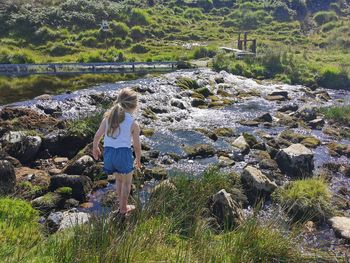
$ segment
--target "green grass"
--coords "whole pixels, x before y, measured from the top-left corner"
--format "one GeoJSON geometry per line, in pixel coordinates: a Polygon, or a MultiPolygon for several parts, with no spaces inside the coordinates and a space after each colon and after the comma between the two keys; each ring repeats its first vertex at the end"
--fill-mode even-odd
{"type": "Polygon", "coordinates": [[[326,182],[321,178],[308,178],[310,179],[305,179],[293,181],[288,184],[283,188],[278,189],[273,195],[274,199],[284,207],[285,207],[291,216],[293,220],[299,220],[303,221],[312,220],[323,221],[328,218],[333,214],[333,210],[331,207],[331,194],[328,187],[326,182]]]}
{"type": "Polygon", "coordinates": [[[350,105],[346,105],[342,106],[335,106],[326,108],[322,108],[321,111],[325,116],[325,118],[329,120],[347,125],[349,125],[350,121],[350,105]]]}
{"type": "MultiPolygon", "coordinates": [[[[136,210],[126,224],[120,221],[108,222],[105,216],[101,215],[92,219],[88,224],[42,238],[37,227],[30,237],[27,233],[31,228],[24,229],[21,235],[14,236],[28,246],[17,246],[17,254],[10,251],[6,254],[0,253],[0,262],[61,262],[65,263],[76,262],[96,263],[101,262],[228,262],[314,262],[316,257],[330,263],[335,259],[325,253],[318,251],[308,251],[307,255],[301,252],[299,242],[294,235],[293,226],[288,226],[289,231],[275,220],[267,221],[263,224],[254,216],[248,219],[235,229],[224,229],[220,231],[212,229],[212,219],[206,216],[205,208],[210,196],[223,188],[232,194],[233,198],[238,202],[242,201],[240,181],[237,175],[218,172],[218,168],[211,168],[204,173],[202,177],[194,177],[183,175],[177,175],[171,178],[169,183],[164,184],[152,193],[150,201],[143,211],[136,210]],[[31,240],[39,234],[41,242],[36,242],[29,246],[31,240]]],[[[27,217],[21,217],[25,212],[16,213],[30,206],[25,203],[17,210],[4,209],[7,214],[15,213],[16,222],[30,227],[37,219],[37,213],[31,211],[27,217]]],[[[3,217],[0,209],[0,221],[8,225],[9,216],[3,217]]],[[[315,196],[317,191],[313,189],[313,193],[305,197],[315,196]]],[[[1,247],[7,247],[7,238],[1,247]]],[[[5,202],[16,202],[6,198],[5,202]]],[[[4,202],[2,198],[0,204],[4,202]]]]}

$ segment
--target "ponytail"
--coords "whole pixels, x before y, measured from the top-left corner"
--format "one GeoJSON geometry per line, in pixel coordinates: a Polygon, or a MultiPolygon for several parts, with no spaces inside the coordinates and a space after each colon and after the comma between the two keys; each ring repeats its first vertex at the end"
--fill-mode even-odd
{"type": "Polygon", "coordinates": [[[114,136],[116,130],[120,128],[120,123],[122,123],[125,119],[125,112],[134,110],[137,106],[137,99],[138,101],[137,93],[130,89],[126,88],[121,90],[116,101],[115,102],[112,108],[107,112],[106,112],[105,116],[107,123],[107,136],[114,138],[115,138],[120,134],[120,129],[117,136],[115,137],[114,136]]]}

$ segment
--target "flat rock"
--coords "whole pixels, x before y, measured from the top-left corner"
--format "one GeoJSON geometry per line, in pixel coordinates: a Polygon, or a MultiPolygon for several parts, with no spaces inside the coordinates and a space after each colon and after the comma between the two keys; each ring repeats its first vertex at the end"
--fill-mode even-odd
{"type": "Polygon", "coordinates": [[[333,217],[329,220],[332,226],[332,227],[335,231],[337,233],[343,238],[349,241],[350,239],[350,218],[348,217],[333,217]]]}
{"type": "Polygon", "coordinates": [[[276,183],[272,181],[266,176],[258,169],[252,166],[248,166],[243,170],[242,177],[243,184],[259,193],[270,193],[274,191],[277,187],[276,183]]]}
{"type": "Polygon", "coordinates": [[[91,216],[87,213],[83,212],[77,212],[65,211],[67,212],[63,212],[63,217],[60,223],[60,225],[58,229],[58,231],[61,231],[68,228],[75,227],[73,226],[84,224],[88,222],[91,216]]]}

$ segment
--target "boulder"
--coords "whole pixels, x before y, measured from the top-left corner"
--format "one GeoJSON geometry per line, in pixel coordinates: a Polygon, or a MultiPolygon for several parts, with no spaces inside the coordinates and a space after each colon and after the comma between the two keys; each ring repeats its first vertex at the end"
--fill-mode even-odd
{"type": "Polygon", "coordinates": [[[246,188],[253,191],[254,193],[265,194],[269,194],[273,192],[277,187],[276,183],[272,181],[266,176],[258,169],[252,166],[248,166],[243,170],[242,177],[242,182],[245,187],[246,188]]]}
{"type": "Polygon", "coordinates": [[[247,154],[250,150],[249,145],[244,136],[242,135],[240,136],[232,142],[232,146],[239,149],[242,153],[243,154],[247,154]]]}
{"type": "Polygon", "coordinates": [[[262,169],[276,170],[278,169],[278,165],[276,161],[272,159],[262,159],[259,163],[259,168],[262,169]]]}
{"type": "Polygon", "coordinates": [[[83,156],[69,164],[64,170],[63,172],[67,174],[76,175],[82,175],[86,169],[94,164],[94,160],[91,156],[87,155],[85,155],[83,156]]]}
{"type": "Polygon", "coordinates": [[[286,91],[281,91],[283,90],[279,91],[281,90],[277,90],[272,92],[268,95],[271,96],[281,96],[285,98],[286,99],[288,99],[288,92],[286,91]]]}
{"type": "Polygon", "coordinates": [[[43,139],[43,149],[47,149],[51,155],[56,155],[64,157],[73,158],[78,152],[80,150],[85,147],[89,140],[89,138],[82,134],[72,134],[65,130],[56,130],[46,135],[43,139]]]}
{"type": "Polygon", "coordinates": [[[341,217],[337,216],[336,217],[332,217],[329,221],[332,227],[338,235],[347,240],[350,241],[350,218],[348,217],[341,217]]]}
{"type": "Polygon", "coordinates": [[[279,108],[277,111],[282,112],[288,112],[286,111],[294,112],[298,110],[299,106],[296,104],[287,104],[289,105],[285,105],[279,108]]]}
{"type": "Polygon", "coordinates": [[[63,220],[63,212],[51,212],[47,218],[46,220],[46,224],[48,228],[50,233],[54,233],[55,232],[59,229],[61,221],[63,220]]]}
{"type": "Polygon", "coordinates": [[[281,149],[277,154],[275,158],[281,171],[292,177],[303,177],[312,175],[312,172],[314,168],[314,162],[313,158],[314,156],[313,152],[301,144],[293,144],[287,148],[281,149]]]}
{"type": "Polygon", "coordinates": [[[273,119],[270,113],[266,113],[261,116],[255,119],[255,121],[260,122],[272,122],[273,120],[273,119]]]}
{"type": "Polygon", "coordinates": [[[73,226],[84,224],[88,222],[91,216],[91,215],[85,212],[79,212],[75,210],[77,209],[71,209],[73,210],[63,212],[63,217],[60,223],[60,225],[58,229],[59,232],[68,228],[75,227],[73,226]]]}
{"type": "Polygon", "coordinates": [[[196,145],[184,147],[184,150],[189,158],[201,157],[204,158],[211,156],[212,156],[215,154],[215,150],[213,146],[206,144],[194,144],[196,145]]]}
{"type": "Polygon", "coordinates": [[[40,148],[42,143],[41,137],[37,136],[27,136],[24,132],[14,131],[10,131],[3,136],[1,140],[4,146],[4,150],[10,155],[18,159],[20,162],[25,163],[35,159],[40,148]]]}
{"type": "Polygon", "coordinates": [[[223,229],[233,229],[241,225],[244,219],[243,215],[243,211],[239,204],[232,198],[230,193],[227,193],[224,188],[217,193],[212,196],[209,202],[209,208],[211,213],[215,218],[217,222],[221,227],[223,229]]]}
{"type": "Polygon", "coordinates": [[[304,107],[300,109],[295,113],[295,117],[296,117],[305,121],[311,121],[317,118],[317,113],[315,109],[308,107],[304,107]]]}
{"type": "Polygon", "coordinates": [[[34,208],[43,212],[46,213],[54,209],[58,209],[63,208],[65,200],[63,196],[61,194],[57,193],[50,192],[46,194],[35,199],[31,201],[31,203],[34,208]]]}
{"type": "Polygon", "coordinates": [[[68,187],[72,188],[72,197],[80,201],[85,201],[88,195],[92,188],[92,182],[90,178],[86,176],[80,175],[72,175],[63,174],[59,175],[55,175],[51,177],[51,180],[49,188],[51,192],[61,187],[68,187]]]}
{"type": "Polygon", "coordinates": [[[10,162],[6,160],[0,160],[0,196],[5,195],[11,194],[14,192],[16,183],[16,179],[15,172],[14,168],[10,162]]]}
{"type": "Polygon", "coordinates": [[[170,102],[171,106],[172,106],[182,109],[186,109],[186,107],[183,101],[182,101],[178,99],[172,99],[170,102]]]}
{"type": "Polygon", "coordinates": [[[325,123],[324,119],[320,118],[317,118],[308,122],[308,126],[312,128],[313,129],[322,129],[322,128],[325,124],[325,123]]]}

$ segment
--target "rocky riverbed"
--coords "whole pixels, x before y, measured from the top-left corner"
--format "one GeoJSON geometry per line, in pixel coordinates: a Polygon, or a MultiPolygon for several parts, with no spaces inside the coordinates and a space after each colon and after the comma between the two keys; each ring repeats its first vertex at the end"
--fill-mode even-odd
{"type": "Polygon", "coordinates": [[[349,224],[350,210],[350,124],[344,125],[325,119],[318,108],[350,103],[350,91],[318,89],[314,91],[305,87],[258,81],[222,72],[218,73],[206,68],[188,71],[179,71],[154,78],[97,86],[90,89],[54,96],[44,95],[32,100],[0,107],[0,136],[1,140],[0,157],[0,193],[30,200],[33,206],[42,212],[42,220],[52,232],[69,227],[73,221],[79,223],[86,222],[93,212],[102,213],[106,209],[115,205],[113,178],[105,176],[102,171],[103,163],[94,161],[91,156],[92,124],[96,125],[100,112],[115,99],[120,88],[131,87],[140,92],[140,105],[136,117],[142,128],[143,170],[133,189],[134,195],[141,198],[141,203],[147,202],[149,194],[158,182],[178,173],[186,173],[192,176],[198,176],[212,164],[219,166],[221,170],[239,174],[248,201],[241,204],[247,217],[258,197],[266,197],[266,204],[261,212],[261,218],[272,217],[276,208],[269,200],[272,193],[289,182],[300,178],[321,175],[327,180],[332,196],[332,204],[336,209],[335,217],[327,218],[320,223],[309,221],[301,235],[303,242],[314,247],[347,253],[350,228],[349,224]],[[79,120],[73,126],[68,120],[79,120]],[[95,116],[87,121],[83,119],[90,116],[95,116]]]}

